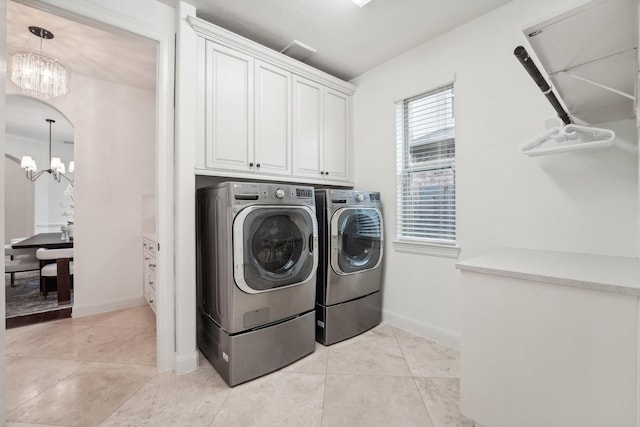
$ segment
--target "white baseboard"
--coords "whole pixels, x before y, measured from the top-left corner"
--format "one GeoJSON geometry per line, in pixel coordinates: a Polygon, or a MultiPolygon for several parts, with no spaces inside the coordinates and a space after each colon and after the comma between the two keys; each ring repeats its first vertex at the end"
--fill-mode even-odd
{"type": "Polygon", "coordinates": [[[460,349],[460,333],[444,329],[434,325],[427,323],[387,310],[383,310],[383,322],[406,331],[429,339],[455,349],[460,349]]]}
{"type": "Polygon", "coordinates": [[[196,370],[198,366],[199,355],[197,350],[191,354],[182,355],[175,354],[175,374],[179,375],[188,373],[196,370]]]}
{"type": "Polygon", "coordinates": [[[92,304],[80,305],[74,304],[72,310],[72,317],[82,317],[107,312],[128,308],[134,307],[147,304],[145,299],[142,297],[135,297],[131,298],[127,298],[92,304]]]}

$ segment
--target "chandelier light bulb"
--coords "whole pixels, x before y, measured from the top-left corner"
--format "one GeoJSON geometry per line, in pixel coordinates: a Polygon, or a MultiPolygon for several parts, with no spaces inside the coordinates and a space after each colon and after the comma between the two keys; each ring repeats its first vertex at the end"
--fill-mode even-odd
{"type": "Polygon", "coordinates": [[[21,168],[25,169],[30,166],[33,161],[33,159],[29,156],[22,156],[21,163],[21,168]]]}
{"type": "Polygon", "coordinates": [[[62,163],[60,158],[58,157],[52,157],[51,159],[50,168],[55,171],[57,171],[60,167],[62,163]]]}

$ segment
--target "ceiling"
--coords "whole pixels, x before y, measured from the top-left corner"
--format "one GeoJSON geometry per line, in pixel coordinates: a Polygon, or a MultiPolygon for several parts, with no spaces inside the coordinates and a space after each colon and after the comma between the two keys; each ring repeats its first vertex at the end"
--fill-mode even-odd
{"type": "Polygon", "coordinates": [[[317,50],[306,63],[345,80],[349,80],[431,39],[509,2],[511,0],[373,0],[361,9],[349,0],[185,0],[197,8],[197,16],[224,28],[278,51],[297,40],[317,50]]]}
{"type": "Polygon", "coordinates": [[[7,53],[12,54],[20,50],[40,50],[40,38],[33,35],[28,30],[28,26],[39,26],[54,33],[54,39],[43,41],[42,48],[44,53],[56,58],[70,70],[70,85],[73,92],[73,76],[78,74],[148,90],[155,91],[156,81],[156,65],[157,43],[148,39],[115,29],[108,31],[67,19],[12,1],[7,1],[7,53]]]}
{"type": "MultiPolygon", "coordinates": [[[[318,50],[305,63],[348,81],[402,53],[509,2],[509,0],[373,0],[362,8],[347,0],[185,0],[197,8],[197,16],[280,52],[295,39],[318,50]]],[[[155,91],[156,61],[156,43],[142,37],[106,27],[97,28],[47,13],[13,1],[7,1],[7,50],[9,54],[25,48],[39,50],[39,39],[28,32],[28,26],[34,25],[43,27],[54,33],[55,38],[43,44],[44,52],[56,57],[71,70],[71,91],[74,73],[155,91]]],[[[178,0],[159,0],[174,6],[178,0]]]]}
{"type": "Polygon", "coordinates": [[[43,145],[48,145],[49,137],[49,125],[45,119],[53,119],[56,123],[52,123],[51,136],[53,144],[70,143],[74,142],[74,128],[65,116],[49,105],[35,98],[17,95],[7,95],[6,100],[6,134],[35,141],[41,141],[43,145]]]}
{"type": "MultiPolygon", "coordinates": [[[[28,26],[39,26],[54,33],[54,39],[43,41],[43,53],[56,58],[70,70],[70,88],[74,90],[74,76],[81,75],[151,91],[156,90],[156,60],[157,44],[153,41],[115,29],[109,31],[70,20],[12,1],[7,1],[7,51],[9,55],[21,50],[40,50],[40,39],[29,32],[28,26]]],[[[6,134],[41,142],[48,146],[49,130],[45,118],[51,118],[57,121],[52,127],[52,140],[54,144],[74,141],[74,129],[65,117],[49,105],[35,98],[24,96],[8,95],[6,113],[6,134]]],[[[10,69],[10,61],[6,61],[10,69]]]]}

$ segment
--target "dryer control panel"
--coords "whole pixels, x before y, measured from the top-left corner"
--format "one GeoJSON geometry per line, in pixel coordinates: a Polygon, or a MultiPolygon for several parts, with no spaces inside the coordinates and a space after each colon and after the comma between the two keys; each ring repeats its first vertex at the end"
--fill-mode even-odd
{"type": "Polygon", "coordinates": [[[275,203],[283,203],[299,205],[310,205],[314,204],[314,192],[312,187],[298,186],[287,184],[274,183],[272,184],[260,184],[260,200],[264,202],[275,203]]]}
{"type": "Polygon", "coordinates": [[[372,206],[379,207],[381,203],[380,198],[380,193],[378,192],[351,190],[340,190],[334,189],[328,191],[328,202],[335,207],[344,206],[372,206]]]}
{"type": "Polygon", "coordinates": [[[234,183],[230,186],[231,198],[235,204],[285,204],[298,205],[315,206],[314,191],[313,187],[295,185],[279,183],[239,183],[234,183]]]}

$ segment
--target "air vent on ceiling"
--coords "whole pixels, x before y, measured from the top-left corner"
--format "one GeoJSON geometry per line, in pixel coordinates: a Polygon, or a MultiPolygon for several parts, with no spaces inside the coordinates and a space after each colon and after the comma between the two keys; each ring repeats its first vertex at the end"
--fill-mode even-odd
{"type": "Polygon", "coordinates": [[[295,40],[286,47],[280,51],[282,53],[295,59],[299,61],[304,61],[312,55],[318,52],[317,50],[301,42],[295,40]]]}

